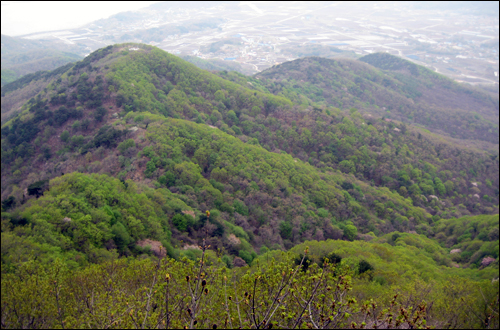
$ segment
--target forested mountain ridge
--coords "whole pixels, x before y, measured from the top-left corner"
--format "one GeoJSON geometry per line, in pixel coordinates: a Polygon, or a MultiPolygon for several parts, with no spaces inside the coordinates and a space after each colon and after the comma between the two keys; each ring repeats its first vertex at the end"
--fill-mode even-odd
{"type": "MultiPolygon", "coordinates": [[[[48,186],[45,180],[72,172],[95,172],[115,176],[124,182],[129,179],[156,187],[167,187],[197,212],[207,209],[218,210],[223,228],[233,221],[251,236],[242,236],[256,247],[274,245],[288,248],[305,239],[355,237],[357,232],[388,233],[395,230],[429,233],[432,221],[463,215],[498,212],[498,165],[499,158],[434,142],[403,124],[365,117],[355,110],[343,112],[337,108],[320,106],[306,99],[313,106],[295,104],[288,98],[246,88],[206,72],[156,48],[131,44],[108,47],[92,54],[83,61],[54,73],[42,93],[25,104],[22,115],[2,127],[2,194],[11,206],[22,203],[31,195],[39,196],[48,186]],[[291,154],[297,159],[287,158],[283,174],[276,170],[277,164],[282,164],[281,153],[291,154]],[[194,126],[184,121],[165,120],[164,117],[183,118],[199,123],[194,126]],[[206,148],[201,146],[213,145],[215,136],[224,143],[206,148]],[[257,145],[258,151],[249,151],[249,145],[257,145]],[[290,172],[290,168],[297,168],[299,172],[290,172]]],[[[182,240],[186,242],[197,236],[193,224],[181,219],[179,226],[173,226],[174,240],[188,233],[182,240]]],[[[24,216],[15,216],[13,221],[23,222],[24,216]]],[[[221,247],[230,248],[227,241],[221,247]]]]}
{"type": "Polygon", "coordinates": [[[363,181],[395,190],[404,198],[410,197],[415,205],[427,207],[428,211],[441,217],[458,216],[478,212],[495,212],[498,182],[498,156],[484,154],[438,142],[428,138],[425,132],[415,131],[402,123],[383,121],[367,115],[361,115],[355,109],[345,112],[333,107],[319,107],[309,100],[312,110],[305,104],[297,105],[287,98],[245,88],[198,69],[176,57],[152,48],[131,52],[125,47],[118,53],[118,47],[109,47],[93,54],[63,74],[53,76],[51,84],[44,88],[46,97],[38,96],[24,106],[25,115],[3,126],[2,135],[7,138],[3,153],[3,174],[27,171],[12,163],[15,159],[15,150],[6,146],[17,147],[23,156],[31,157],[36,153],[37,164],[41,164],[55,154],[75,151],[91,139],[105,122],[113,118],[112,113],[136,111],[147,111],[213,125],[231,135],[237,136],[244,142],[261,145],[269,151],[286,152],[325,171],[331,169],[354,175],[363,181]],[[82,141],[71,147],[59,140],[54,133],[65,131],[82,141]],[[35,141],[36,151],[30,146],[29,141],[35,141]],[[40,120],[46,120],[47,126],[40,126],[40,120]],[[41,150],[50,150],[41,156],[41,150]],[[444,200],[439,202],[431,195],[444,200]]]}
{"type": "Polygon", "coordinates": [[[210,60],[202,59],[196,56],[185,55],[181,57],[183,59],[189,62],[194,64],[198,67],[205,70],[213,72],[222,71],[226,70],[239,72],[240,73],[249,75],[255,71],[255,69],[251,68],[245,67],[239,63],[231,61],[226,61],[218,59],[212,59],[210,60]]]}
{"type": "Polygon", "coordinates": [[[490,281],[498,274],[498,214],[498,189],[498,155],[450,144],[428,133],[396,120],[388,121],[365,109],[342,109],[314,100],[306,93],[272,95],[272,85],[257,77],[247,78],[232,72],[210,73],[154,47],[136,44],[121,44],[97,50],[80,62],[14,82],[1,95],[15,99],[4,110],[13,117],[2,125],[2,325],[6,327],[102,326],[133,327],[140,323],[154,328],[215,325],[222,327],[220,315],[227,315],[226,325],[291,327],[321,324],[325,327],[393,324],[392,316],[377,320],[368,316],[390,305],[398,320],[394,326],[444,326],[453,321],[456,327],[494,326],[495,320],[484,322],[491,310],[497,311],[495,284],[490,281]],[[306,322],[300,296],[308,294],[315,303],[306,322]],[[463,300],[463,309],[451,308],[463,300]],[[321,308],[332,312],[326,319],[321,308]]]}
{"type": "MultiPolygon", "coordinates": [[[[167,187],[189,206],[176,208],[180,222],[168,227],[176,241],[195,244],[207,229],[182,213],[193,211],[192,217],[197,218],[202,210],[212,210],[212,220],[217,227],[209,229],[215,234],[212,245],[230,251],[234,242],[226,241],[229,234],[238,235],[242,245],[249,240],[255,248],[284,246],[288,248],[306,239],[341,238],[345,236],[354,239],[359,231],[365,233],[372,231],[379,233],[393,231],[395,226],[403,230],[426,230],[430,215],[422,209],[414,206],[410,200],[388,190],[379,190],[355,179],[329,170],[323,172],[288,155],[268,152],[261,147],[248,144],[217,129],[183,120],[167,119],[147,113],[135,114],[131,111],[124,119],[115,121],[113,126],[103,126],[91,141],[81,144],[74,158],[52,156],[41,161],[49,165],[40,169],[53,168],[56,176],[74,171],[107,173],[116,177],[114,184],[120,191],[131,184],[128,180],[148,183],[156,188],[167,187]],[[138,129],[134,132],[113,128],[126,125],[133,122],[138,129]],[[389,212],[387,216],[393,221],[380,220],[382,212],[389,212]],[[380,199],[394,209],[386,210],[380,199]],[[377,213],[372,210],[373,203],[379,204],[377,213]],[[51,162],[54,157],[58,162],[51,162]]],[[[70,205],[64,206],[54,201],[47,203],[44,195],[36,200],[31,200],[19,208],[20,214],[12,216],[11,221],[17,223],[28,222],[42,227],[46,220],[58,226],[65,216],[73,219],[75,224],[90,211],[70,205]],[[39,207],[31,207],[44,202],[43,212],[39,207]]],[[[70,185],[82,189],[65,191],[52,186],[55,182],[43,185],[40,180],[28,186],[28,194],[41,195],[46,188],[56,189],[57,199],[63,199],[81,192],[90,208],[100,209],[107,204],[115,210],[115,197],[83,183],[70,185]]],[[[136,240],[148,238],[165,239],[157,230],[150,233],[135,229],[136,240]]],[[[148,214],[140,217],[133,215],[146,228],[151,228],[153,222],[148,214]]],[[[104,246],[108,239],[101,235],[102,240],[90,239],[98,246],[104,246]]],[[[67,139],[67,148],[74,151],[76,139],[67,139]]],[[[12,188],[17,201],[22,201],[21,190],[12,188]]],[[[66,174],[58,180],[72,180],[72,174],[66,174]]],[[[123,207],[116,205],[118,214],[123,214],[123,207]]],[[[33,173],[30,178],[37,180],[43,178],[33,173]]],[[[52,239],[53,244],[65,241],[52,239]]],[[[247,253],[254,250],[246,245],[247,253]]],[[[79,175],[77,180],[85,180],[79,175]]],[[[132,225],[127,222],[129,230],[132,225]]]]}
{"type": "Polygon", "coordinates": [[[255,75],[270,92],[279,95],[284,95],[298,101],[295,95],[305,95],[316,103],[343,108],[354,107],[366,110],[372,113],[409,124],[417,124],[434,132],[461,139],[486,141],[498,144],[498,128],[499,112],[498,99],[480,91],[459,84],[428,69],[397,57],[382,52],[365,56],[358,60],[341,59],[337,60],[314,57],[295,60],[278,65],[255,75]]]}

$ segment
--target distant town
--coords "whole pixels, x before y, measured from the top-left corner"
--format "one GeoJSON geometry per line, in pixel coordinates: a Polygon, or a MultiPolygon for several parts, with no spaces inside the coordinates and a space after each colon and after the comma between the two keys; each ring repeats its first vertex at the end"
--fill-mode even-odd
{"type": "Polygon", "coordinates": [[[165,4],[156,7],[152,6],[140,11],[135,15],[124,15],[98,21],[80,29],[31,34],[23,38],[58,40],[69,45],[80,45],[90,52],[110,44],[131,41],[148,43],[177,55],[189,55],[208,60],[214,59],[237,62],[251,72],[259,72],[272,66],[304,56],[334,57],[339,56],[357,57],[376,52],[385,52],[405,58],[458,81],[474,84],[498,85],[498,43],[499,27],[498,16],[493,16],[452,12],[448,10],[432,10],[415,8],[405,3],[297,2],[281,3],[244,2],[227,4],[204,2],[199,6],[169,7],[165,4]],[[168,31],[162,39],[149,40],[152,33],[168,31]],[[213,19],[213,23],[203,23],[201,19],[213,19]],[[203,28],[192,28],[203,24],[209,27],[203,28]]]}

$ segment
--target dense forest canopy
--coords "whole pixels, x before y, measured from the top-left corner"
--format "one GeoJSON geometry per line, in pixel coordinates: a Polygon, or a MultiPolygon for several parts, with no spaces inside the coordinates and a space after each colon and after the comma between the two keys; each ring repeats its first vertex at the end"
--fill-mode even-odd
{"type": "Polygon", "coordinates": [[[496,327],[498,323],[498,152],[498,100],[403,60],[384,54],[373,54],[360,60],[307,58],[281,64],[251,77],[229,71],[209,72],[157,48],[139,44],[120,44],[100,49],[79,62],[68,64],[56,70],[31,74],[2,87],[2,260],[2,327],[220,327],[309,327],[322,328],[353,327],[496,327]]]}
{"type": "Polygon", "coordinates": [[[387,118],[394,119],[409,124],[417,124],[430,130],[456,138],[472,140],[482,140],[498,144],[498,121],[499,115],[498,98],[459,84],[426,68],[395,56],[383,53],[366,55],[359,60],[335,60],[314,57],[287,62],[257,74],[256,77],[265,78],[264,82],[272,93],[292,96],[296,94],[307,95],[310,99],[319,103],[339,107],[359,107],[387,118]],[[370,64],[365,66],[363,62],[370,64]]]}

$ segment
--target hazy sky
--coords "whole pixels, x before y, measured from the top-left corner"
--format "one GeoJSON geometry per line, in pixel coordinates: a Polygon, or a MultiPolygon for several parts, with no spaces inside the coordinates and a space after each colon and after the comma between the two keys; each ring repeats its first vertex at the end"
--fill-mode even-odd
{"type": "Polygon", "coordinates": [[[74,1],[1,1],[1,33],[10,36],[15,36],[38,32],[71,28],[76,28],[98,19],[105,18],[120,12],[143,8],[159,1],[88,1],[84,2],[74,1]]]}

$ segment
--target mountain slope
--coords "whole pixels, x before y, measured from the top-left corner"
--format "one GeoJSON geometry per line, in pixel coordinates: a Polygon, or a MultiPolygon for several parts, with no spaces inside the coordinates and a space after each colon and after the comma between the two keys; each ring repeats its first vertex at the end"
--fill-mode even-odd
{"type": "MultiPolygon", "coordinates": [[[[287,99],[240,86],[201,70],[171,55],[153,48],[142,48],[138,51],[129,51],[126,46],[110,47],[93,54],[69,70],[46,87],[45,102],[41,95],[24,106],[25,113],[33,113],[4,127],[2,133],[14,147],[35,140],[35,131],[55,130],[62,132],[61,126],[69,119],[82,119],[84,133],[94,132],[102,126],[101,120],[109,120],[108,107],[112,107],[112,112],[149,111],[167,116],[179,117],[213,125],[245,142],[258,143],[270,151],[289,153],[320,168],[331,168],[354,174],[361,179],[396,190],[406,197],[406,189],[416,205],[434,207],[428,197],[419,198],[422,193],[448,199],[452,205],[464,204],[469,211],[476,212],[474,194],[489,195],[484,202],[488,208],[488,198],[497,199],[495,190],[499,182],[495,174],[498,158],[461,148],[439,141],[424,132],[413,130],[405,125],[361,116],[356,112],[344,113],[334,108],[316,108],[312,111],[302,110],[287,99]],[[31,133],[14,129],[23,122],[28,125],[27,119],[36,124],[31,133]],[[51,119],[53,109],[65,114],[51,119]],[[38,124],[45,119],[49,127],[38,124]],[[457,191],[461,196],[451,196],[457,191]],[[475,185],[469,182],[483,182],[475,185]],[[448,188],[442,189],[444,182],[448,188]]],[[[9,154],[5,154],[4,163],[15,160],[9,154]]],[[[76,133],[80,128],[67,130],[76,133]]]]}
{"type": "MultiPolygon", "coordinates": [[[[437,223],[432,229],[428,224],[428,215],[397,195],[353,181],[353,196],[341,190],[345,185],[345,177],[336,173],[318,173],[316,169],[288,156],[270,153],[257,146],[249,145],[216,129],[182,120],[167,119],[145,113],[136,116],[125,116],[125,122],[148,122],[146,130],[137,130],[119,145],[118,154],[109,149],[86,153],[80,171],[108,173],[108,175],[70,173],[51,180],[44,195],[37,199],[31,199],[12,213],[2,213],[4,225],[27,239],[42,256],[60,256],[74,266],[103,261],[114,257],[108,250],[115,249],[121,255],[142,253],[135,243],[147,239],[160,241],[172,258],[183,252],[173,247],[196,245],[199,238],[209,235],[207,244],[228,254],[242,257],[250,263],[258,251],[267,248],[290,248],[306,239],[354,239],[358,230],[360,234],[372,229],[377,234],[416,230],[430,236],[447,229],[447,222],[437,223]],[[371,204],[368,197],[386,201],[392,207],[381,220],[380,203],[371,204]],[[150,182],[143,177],[153,179],[155,190],[139,182],[150,182]],[[199,211],[211,209],[210,220],[199,211]],[[49,252],[44,244],[58,249],[49,252]]],[[[487,217],[488,224],[476,225],[475,242],[462,239],[461,247],[475,255],[470,260],[477,264],[485,256],[497,256],[494,241],[498,242],[498,219],[487,217]]],[[[459,235],[469,228],[467,221],[483,221],[478,219],[464,219],[452,225],[459,235]]],[[[55,167],[56,172],[70,172],[74,162],[62,162],[55,167]]],[[[451,265],[451,261],[441,253],[433,256],[436,261],[451,265]]],[[[381,241],[394,243],[398,237],[390,236],[381,241]]],[[[407,244],[422,244],[402,239],[407,244]]],[[[373,233],[361,237],[372,239],[373,233]]],[[[463,263],[469,262],[463,254],[463,263]]],[[[37,189],[34,184],[29,189],[37,189]]]]}
{"type": "MultiPolygon", "coordinates": [[[[300,322],[303,328],[313,327],[312,322],[320,328],[354,327],[358,325],[377,328],[391,323],[397,328],[426,327],[444,328],[452,320],[456,328],[482,328],[487,320],[486,327],[498,328],[498,318],[488,319],[489,313],[498,311],[498,285],[489,279],[495,275],[495,269],[467,270],[446,267],[432,258],[443,251],[428,240],[417,235],[403,233],[394,245],[359,241],[351,242],[329,240],[324,242],[311,241],[297,246],[291,252],[271,251],[263,254],[249,267],[231,269],[213,250],[196,250],[203,263],[194,257],[178,260],[154,257],[144,253],[141,257],[109,261],[83,269],[70,269],[58,259],[47,267],[39,262],[27,261],[13,273],[2,273],[2,316],[5,328],[21,328],[30,325],[37,328],[54,328],[61,324],[71,328],[79,326],[91,328],[109,324],[122,328],[136,328],[140,322],[149,328],[161,328],[165,319],[165,328],[183,328],[192,323],[201,328],[222,327],[226,324],[232,327],[250,328],[265,322],[276,328],[290,329],[300,322]],[[304,308],[297,298],[298,294],[312,303],[307,318],[303,316],[304,308]],[[404,242],[424,243],[426,250],[417,248],[404,242]],[[191,294],[194,290],[201,298],[193,303],[191,294]],[[472,280],[473,275],[485,276],[485,281],[472,280]],[[332,258],[326,265],[324,257],[332,258]]],[[[2,234],[2,253],[5,238],[11,243],[21,240],[18,236],[2,234]]]]}
{"type": "MultiPolygon", "coordinates": [[[[134,115],[130,113],[124,119],[115,121],[113,127],[123,127],[129,122],[142,127],[132,132],[118,131],[109,126],[104,134],[100,133],[69,158],[68,152],[62,155],[57,164],[49,160],[49,166],[40,166],[43,171],[53,166],[53,174],[80,172],[99,172],[118,177],[123,182],[128,179],[152,184],[156,187],[167,187],[190,207],[176,209],[177,213],[194,210],[197,218],[200,210],[214,209],[211,219],[224,227],[230,231],[232,224],[242,228],[243,236],[257,247],[264,245],[290,247],[294,244],[308,238],[341,238],[346,232],[345,226],[356,225],[361,232],[388,232],[393,230],[393,224],[379,218],[371,209],[375,200],[383,200],[394,209],[388,216],[398,228],[410,230],[427,221],[429,215],[423,210],[413,206],[411,202],[388,190],[379,190],[338,173],[327,172],[322,173],[312,166],[293,159],[288,155],[271,153],[258,146],[247,144],[217,129],[183,120],[167,119],[145,113],[134,115]],[[340,186],[347,184],[352,188],[352,196],[340,186]]],[[[45,212],[69,217],[82,210],[71,207],[52,213],[51,208],[61,209],[57,202],[41,196],[36,202],[27,203],[28,207],[22,214],[30,220],[34,211],[42,217],[45,212]],[[41,204],[46,211],[41,212],[39,207],[28,206],[41,204]]],[[[114,209],[122,209],[109,197],[101,202],[97,196],[105,196],[110,194],[82,183],[74,186],[81,186],[88,203],[98,210],[107,205],[114,209]]],[[[206,229],[202,222],[181,226],[172,225],[173,237],[188,242],[197,237],[201,237],[206,229]]],[[[74,176],[66,174],[61,178],[51,181],[49,193],[53,196],[70,196],[76,192],[62,190],[56,187],[60,181],[70,180],[74,176]]],[[[217,239],[211,245],[231,250],[231,243],[221,238],[226,237],[216,228],[211,228],[217,239]]],[[[63,145],[63,151],[74,149],[72,139],[63,145]]],[[[152,220],[146,215],[141,221],[149,221],[144,227],[151,227],[152,220]]],[[[97,245],[102,247],[104,240],[97,245]]],[[[98,223],[102,221],[92,218],[98,223]]],[[[53,218],[57,222],[62,219],[53,218]]]]}
{"type": "MultiPolygon", "coordinates": [[[[223,328],[281,328],[414,327],[498,328],[498,261],[498,208],[499,166],[498,151],[488,152],[457,145],[442,136],[394,119],[373,106],[340,110],[317,95],[323,81],[305,83],[293,90],[285,88],[289,82],[225,72],[210,73],[155,47],[137,44],[121,44],[100,49],[82,60],[51,71],[28,75],[2,88],[2,115],[1,146],[1,272],[2,328],[107,327],[128,328],[223,328]]],[[[387,74],[394,88],[382,89],[374,77],[371,91],[374,99],[412,100],[404,86],[424,86],[428,81],[400,72],[387,74]]],[[[336,71],[347,90],[364,87],[369,75],[385,74],[365,63],[348,62],[364,71],[349,76],[347,68],[329,68],[326,61],[324,73],[330,79],[336,71]]],[[[473,103],[485,114],[496,109],[480,98],[473,103]]],[[[423,110],[427,95],[415,97],[423,110]]],[[[357,104],[351,93],[342,102],[357,104]]],[[[298,63],[309,69],[312,60],[306,59],[298,63]]],[[[277,67],[279,74],[300,74],[277,67]]],[[[451,86],[452,95],[463,93],[451,86]]]]}
{"type": "MultiPolygon", "coordinates": [[[[123,44],[104,48],[46,78],[16,84],[19,94],[38,80],[40,92],[21,107],[19,115],[2,126],[2,197],[6,208],[23,211],[27,215],[38,212],[33,199],[47,189],[45,181],[75,172],[107,174],[125,182],[129,180],[154,188],[167,188],[192,209],[176,209],[164,234],[171,230],[173,242],[195,244],[210,230],[213,238],[212,244],[251,260],[254,247],[269,246],[290,247],[306,239],[342,238],[355,239],[358,233],[384,233],[415,230],[426,235],[432,234],[431,223],[439,219],[471,214],[498,213],[498,157],[437,141],[428,134],[399,123],[362,115],[357,111],[343,112],[333,107],[319,105],[303,97],[313,106],[303,108],[293,102],[295,98],[269,94],[257,84],[249,88],[214,75],[154,47],[134,44],[123,44]],[[201,212],[212,210],[212,222],[208,223],[201,212]],[[181,211],[194,211],[194,220],[186,219],[181,211]]],[[[8,222],[23,223],[24,216],[14,215],[8,222]]],[[[59,215],[65,216],[57,203],[52,203],[59,215]]],[[[102,249],[106,241],[99,241],[95,246],[102,249]]],[[[147,217],[140,220],[149,226],[147,217]]],[[[72,213],[82,212],[68,207],[72,213]]]]}
{"type": "Polygon", "coordinates": [[[434,132],[462,139],[487,141],[498,144],[498,124],[499,116],[498,99],[476,90],[462,86],[445,77],[410,62],[388,54],[370,54],[357,61],[344,59],[336,60],[313,57],[287,62],[259,73],[255,76],[268,82],[263,82],[273,94],[291,96],[298,94],[305,94],[313,101],[342,108],[356,107],[383,116],[411,124],[417,124],[434,132]]]}
{"type": "Polygon", "coordinates": [[[26,75],[2,87],[1,92],[1,117],[2,123],[18,114],[24,104],[30,99],[38,94],[47,87],[48,84],[53,80],[59,79],[61,75],[74,65],[71,62],[52,71],[40,71],[26,75]]]}
{"type": "Polygon", "coordinates": [[[27,74],[47,70],[53,70],[69,62],[74,62],[84,57],[73,52],[78,50],[78,47],[66,47],[53,44],[48,45],[41,42],[2,35],[1,40],[2,45],[1,52],[1,70],[2,74],[1,83],[2,86],[14,81],[27,74]]]}
{"type": "Polygon", "coordinates": [[[222,71],[226,70],[231,71],[235,71],[244,74],[251,74],[255,73],[255,69],[248,66],[243,66],[242,64],[232,61],[227,61],[216,59],[202,59],[196,56],[185,55],[180,57],[189,62],[194,64],[198,67],[205,70],[210,71],[222,71]]]}

